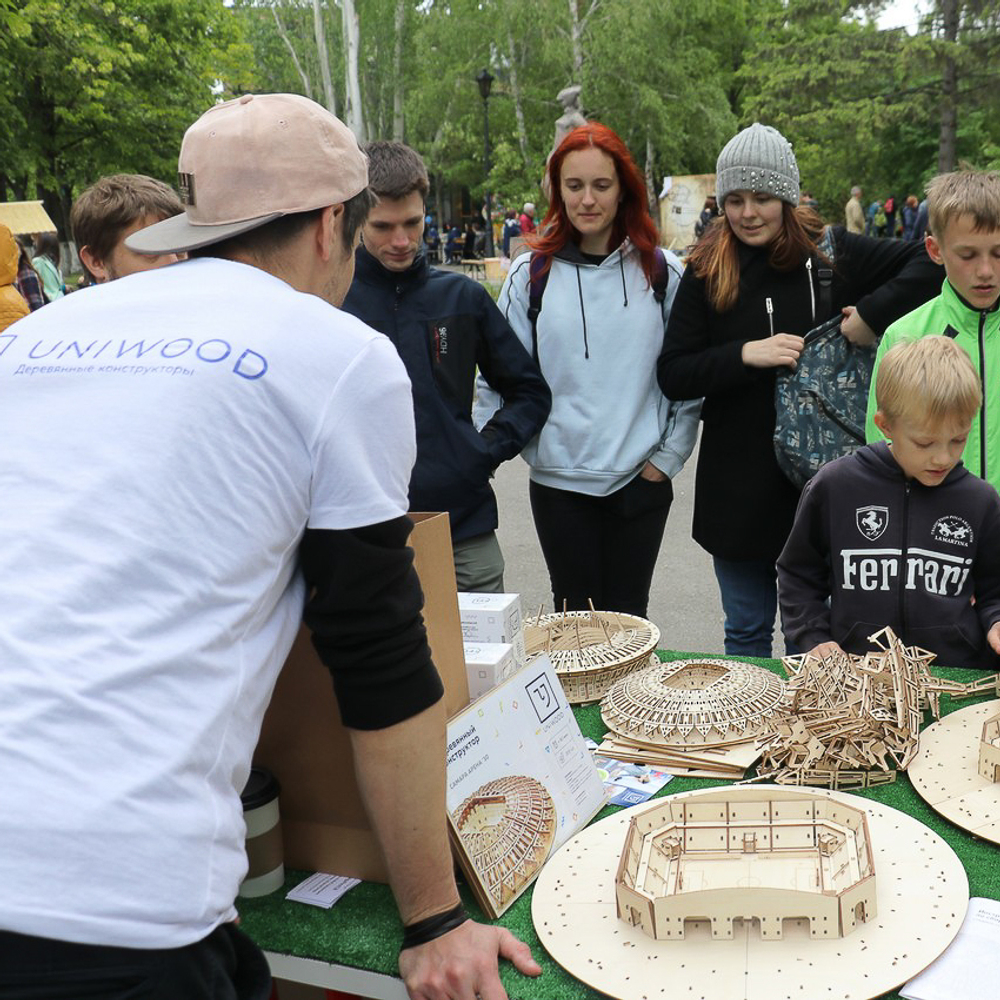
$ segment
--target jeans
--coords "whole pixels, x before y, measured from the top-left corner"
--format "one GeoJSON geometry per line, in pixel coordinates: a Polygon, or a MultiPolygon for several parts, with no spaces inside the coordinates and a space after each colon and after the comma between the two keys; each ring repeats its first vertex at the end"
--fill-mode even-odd
{"type": "MultiPolygon", "coordinates": [[[[773,562],[765,560],[734,561],[713,557],[714,568],[719,587],[725,618],[725,650],[726,654],[770,658],[772,654],[773,627],[777,610],[777,592],[776,569],[773,562]]],[[[785,638],[786,655],[798,650],[785,638]]]]}

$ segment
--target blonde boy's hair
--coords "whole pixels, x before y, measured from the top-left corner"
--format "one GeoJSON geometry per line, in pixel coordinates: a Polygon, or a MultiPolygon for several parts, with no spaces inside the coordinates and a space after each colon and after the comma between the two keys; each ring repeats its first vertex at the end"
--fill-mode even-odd
{"type": "Polygon", "coordinates": [[[971,170],[961,170],[933,177],[927,187],[929,230],[940,240],[948,222],[965,214],[972,215],[974,222],[974,230],[978,232],[1000,231],[1000,175],[994,172],[971,170]]]}
{"type": "Polygon", "coordinates": [[[979,378],[968,354],[949,337],[934,335],[914,340],[903,340],[886,352],[879,365],[876,375],[876,406],[887,420],[905,419],[921,425],[952,419],[970,425],[982,403],[982,392],[979,378]]]}

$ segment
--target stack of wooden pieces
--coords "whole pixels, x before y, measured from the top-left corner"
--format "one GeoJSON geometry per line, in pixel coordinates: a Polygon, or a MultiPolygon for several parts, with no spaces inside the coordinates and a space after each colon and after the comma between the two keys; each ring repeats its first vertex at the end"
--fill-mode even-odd
{"type": "Polygon", "coordinates": [[[809,654],[785,657],[783,662],[790,675],[788,686],[791,696],[788,713],[777,724],[777,736],[765,749],[758,779],[776,783],[849,789],[894,781],[896,770],[904,770],[918,751],[920,726],[927,707],[939,718],[939,698],[943,690],[963,697],[966,686],[932,678],[928,667],[935,654],[919,648],[905,646],[888,627],[869,637],[878,650],[862,656],[836,651],[820,659],[809,654]]]}

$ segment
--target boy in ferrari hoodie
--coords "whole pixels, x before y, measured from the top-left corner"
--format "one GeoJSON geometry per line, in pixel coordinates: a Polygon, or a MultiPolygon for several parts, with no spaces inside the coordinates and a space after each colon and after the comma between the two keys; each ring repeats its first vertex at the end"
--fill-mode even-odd
{"type": "Polygon", "coordinates": [[[992,486],[963,467],[961,456],[982,401],[980,382],[968,355],[947,336],[931,336],[898,343],[882,357],[876,376],[876,424],[886,439],[824,466],[804,489],[790,535],[778,562],[779,597],[785,632],[800,648],[820,657],[838,649],[860,654],[873,650],[867,638],[888,624],[904,642],[934,652],[942,666],[999,669],[1000,658],[1000,497],[992,486]]]}

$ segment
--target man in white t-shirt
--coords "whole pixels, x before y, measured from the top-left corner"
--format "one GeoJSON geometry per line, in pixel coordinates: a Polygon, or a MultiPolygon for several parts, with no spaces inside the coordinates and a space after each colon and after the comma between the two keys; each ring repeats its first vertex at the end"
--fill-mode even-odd
{"type": "Polygon", "coordinates": [[[196,258],[60,300],[0,336],[0,487],[5,503],[0,525],[0,766],[0,998],[267,998],[270,981],[261,951],[235,928],[234,897],[246,867],[240,798],[265,707],[304,610],[320,655],[330,669],[405,928],[399,967],[412,997],[502,997],[497,954],[530,975],[540,972],[526,947],[504,930],[468,922],[458,901],[445,825],[443,706],[420,615],[422,597],[407,546],[406,496],[415,447],[409,382],[391,342],[337,309],[351,283],[356,236],[371,204],[365,158],[343,123],[314,103],[296,95],[247,96],[211,108],[186,133],[179,164],[185,213],[129,236],[130,249],[150,254],[189,252],[196,258]]]}

